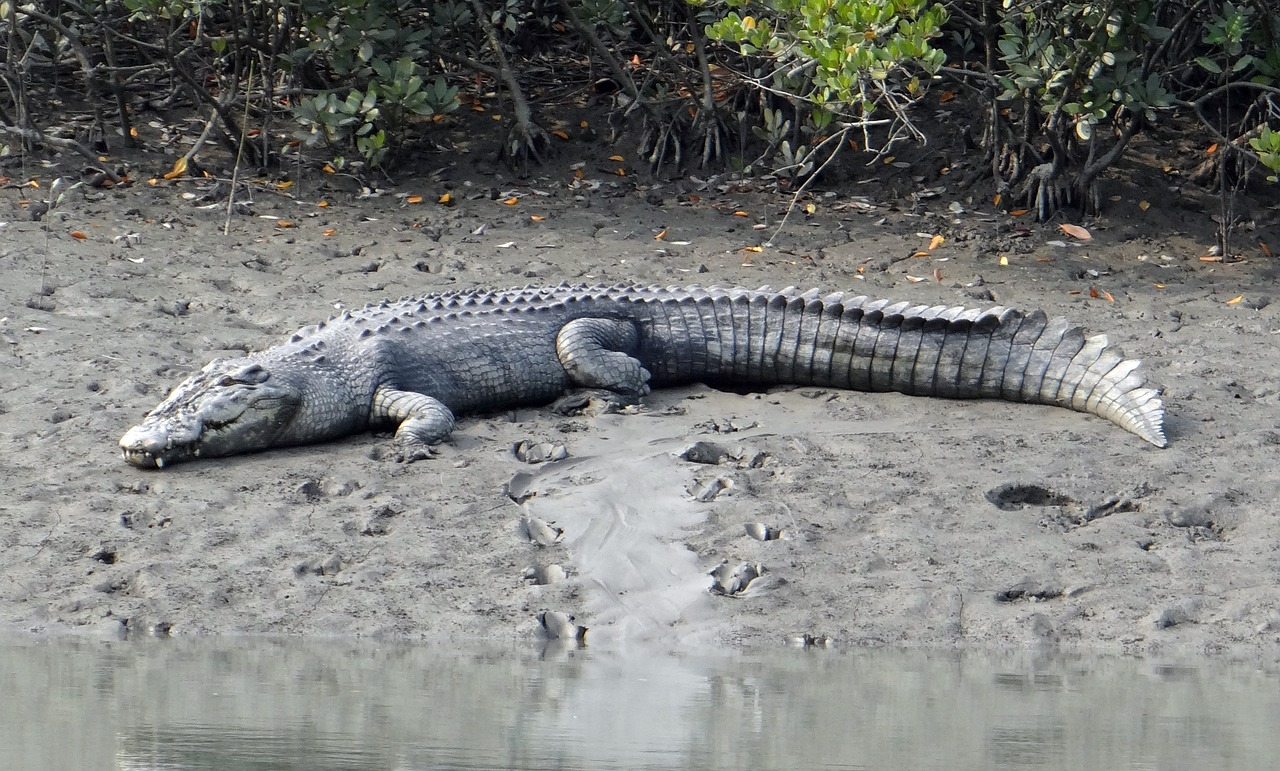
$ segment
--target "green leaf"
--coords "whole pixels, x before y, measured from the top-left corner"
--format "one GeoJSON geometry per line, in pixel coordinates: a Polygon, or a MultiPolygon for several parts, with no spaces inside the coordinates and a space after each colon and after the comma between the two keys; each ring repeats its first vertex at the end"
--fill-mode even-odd
{"type": "Polygon", "coordinates": [[[1213,74],[1221,74],[1223,70],[1216,62],[1204,56],[1198,56],[1195,60],[1202,68],[1213,74]]]}

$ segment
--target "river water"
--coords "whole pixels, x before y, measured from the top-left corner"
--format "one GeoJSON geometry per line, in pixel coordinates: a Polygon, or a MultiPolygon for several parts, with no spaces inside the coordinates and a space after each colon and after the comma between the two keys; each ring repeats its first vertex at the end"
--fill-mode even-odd
{"type": "Polygon", "coordinates": [[[9,769],[682,769],[948,769],[1272,769],[1280,762],[1280,676],[1272,669],[1210,659],[1176,663],[1135,659],[876,651],[796,650],[690,653],[512,648],[499,650],[388,645],[362,641],[234,640],[87,641],[0,639],[0,768],[9,769]]]}

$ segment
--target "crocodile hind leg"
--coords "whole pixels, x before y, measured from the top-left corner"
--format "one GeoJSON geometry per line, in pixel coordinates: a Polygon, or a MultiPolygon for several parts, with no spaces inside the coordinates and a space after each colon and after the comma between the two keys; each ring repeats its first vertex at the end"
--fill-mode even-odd
{"type": "Polygon", "coordinates": [[[383,387],[378,389],[374,395],[371,418],[375,421],[389,421],[398,424],[394,440],[398,448],[397,460],[408,462],[429,458],[433,451],[431,446],[445,440],[455,427],[455,418],[449,408],[435,398],[419,393],[383,387]]]}
{"type": "Polygon", "coordinates": [[[571,321],[563,326],[557,336],[556,349],[561,364],[573,383],[581,388],[566,395],[555,402],[552,409],[565,413],[583,408],[593,399],[601,399],[611,408],[634,404],[649,391],[650,374],[630,352],[637,350],[639,335],[634,323],[617,319],[583,318],[571,321]]]}

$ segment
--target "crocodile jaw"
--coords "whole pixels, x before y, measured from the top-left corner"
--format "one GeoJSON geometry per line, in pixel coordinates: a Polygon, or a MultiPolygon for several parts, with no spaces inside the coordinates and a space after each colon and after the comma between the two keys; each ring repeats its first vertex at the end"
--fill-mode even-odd
{"type": "Polygon", "coordinates": [[[140,424],[129,429],[120,440],[123,459],[136,467],[162,469],[171,464],[202,457],[212,457],[263,449],[282,443],[279,438],[286,435],[302,401],[299,391],[277,378],[262,366],[244,359],[216,360],[174,388],[167,398],[146,416],[140,424]]]}

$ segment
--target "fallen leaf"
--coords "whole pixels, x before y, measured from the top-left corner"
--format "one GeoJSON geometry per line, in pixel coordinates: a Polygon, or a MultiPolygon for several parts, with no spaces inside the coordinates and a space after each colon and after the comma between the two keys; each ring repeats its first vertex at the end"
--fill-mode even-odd
{"type": "Polygon", "coordinates": [[[945,103],[952,100],[955,96],[954,91],[946,90],[940,95],[939,99],[939,103],[945,103]]]}
{"type": "Polygon", "coordinates": [[[336,234],[337,230],[334,228],[328,228],[322,231],[322,235],[326,237],[330,237],[336,234]]]}
{"type": "Polygon", "coordinates": [[[927,280],[926,278],[918,277],[907,274],[906,273],[905,277],[909,282],[914,283],[918,283],[923,282],[927,280]]]}
{"type": "Polygon", "coordinates": [[[1153,285],[1157,288],[1161,289],[1166,288],[1166,284],[1160,283],[1156,283],[1153,285]]]}
{"type": "Polygon", "coordinates": [[[1008,212],[1012,216],[1019,217],[1024,215],[1029,211],[1026,209],[1015,209],[1008,212]]]}
{"type": "Polygon", "coordinates": [[[286,190],[294,186],[295,182],[291,180],[286,180],[276,184],[276,188],[279,190],[286,190]]]}
{"type": "Polygon", "coordinates": [[[70,232],[70,236],[76,239],[86,239],[89,237],[81,231],[76,230],[70,232]]]}
{"type": "Polygon", "coordinates": [[[420,204],[423,200],[423,196],[418,194],[414,194],[406,197],[406,202],[410,204],[420,204]]]}
{"type": "Polygon", "coordinates": [[[566,131],[557,129],[549,133],[563,140],[569,140],[570,138],[566,131]]]}
{"type": "Polygon", "coordinates": [[[445,205],[451,205],[453,202],[453,198],[451,193],[447,192],[437,198],[437,203],[445,205]]]}
{"type": "Polygon", "coordinates": [[[999,265],[1004,266],[1008,266],[1009,262],[1007,256],[1001,255],[999,259],[999,265]]]}
{"type": "Polygon", "coordinates": [[[804,210],[807,215],[812,215],[816,213],[817,208],[814,203],[810,202],[805,205],[804,210]]]}
{"type": "Polygon", "coordinates": [[[931,251],[935,250],[946,241],[945,237],[941,235],[934,235],[930,241],[928,249],[931,251]]]}
{"type": "Polygon", "coordinates": [[[616,162],[624,162],[625,160],[624,156],[620,155],[613,155],[609,156],[609,160],[616,162]]]}
{"type": "Polygon", "coordinates": [[[666,236],[668,232],[668,228],[664,228],[654,236],[654,240],[662,240],[666,236]]]}
{"type": "Polygon", "coordinates": [[[519,203],[519,198],[515,196],[512,196],[502,201],[503,204],[509,206],[513,206],[519,203]]]}
{"type": "Polygon", "coordinates": [[[1230,305],[1235,305],[1241,303],[1245,297],[1245,295],[1241,294],[1225,302],[1225,304],[1230,305]]]}
{"type": "Polygon", "coordinates": [[[589,127],[589,122],[585,120],[581,120],[579,126],[584,129],[589,127]]]}
{"type": "Polygon", "coordinates": [[[999,206],[1002,200],[1002,194],[996,194],[993,198],[993,206],[999,206]]]}
{"type": "Polygon", "coordinates": [[[316,205],[317,207],[322,208],[328,208],[331,204],[326,200],[320,200],[316,205]]]}
{"type": "Polygon", "coordinates": [[[277,220],[275,224],[277,228],[291,228],[295,226],[294,222],[287,220],[277,220]]]}
{"type": "Polygon", "coordinates": [[[1260,241],[1259,246],[1264,255],[1269,258],[1272,257],[1272,252],[1268,245],[1264,242],[1260,241]]]}
{"type": "Polygon", "coordinates": [[[1061,230],[1068,235],[1079,240],[1091,240],[1091,234],[1085,228],[1075,225],[1064,223],[1059,225],[1061,230]]]}
{"type": "Polygon", "coordinates": [[[1201,262],[1222,262],[1222,257],[1213,255],[1202,255],[1197,259],[1201,262]]]}
{"type": "Polygon", "coordinates": [[[913,252],[910,256],[910,258],[914,258],[925,257],[929,256],[929,252],[920,250],[920,251],[913,252]]]}
{"type": "Polygon", "coordinates": [[[543,215],[531,215],[530,220],[534,222],[540,222],[545,220],[547,218],[543,215]]]}
{"type": "Polygon", "coordinates": [[[1215,153],[1218,148],[1218,144],[1213,142],[1206,150],[1206,154],[1211,155],[1215,153]]]}
{"type": "Polygon", "coordinates": [[[1142,211],[1146,211],[1150,208],[1150,204],[1147,200],[1139,201],[1138,206],[1142,211]]]}
{"type": "Polygon", "coordinates": [[[322,167],[322,172],[330,174],[335,174],[336,170],[331,164],[325,163],[322,167]]]}
{"type": "Polygon", "coordinates": [[[940,268],[935,268],[934,273],[934,277],[935,281],[941,283],[943,279],[943,275],[940,268]]]}
{"type": "Polygon", "coordinates": [[[749,252],[758,253],[763,252],[763,246],[746,246],[740,250],[749,252]]]}
{"type": "Polygon", "coordinates": [[[733,216],[742,217],[749,217],[749,212],[742,210],[737,210],[733,212],[733,216]]]}
{"type": "Polygon", "coordinates": [[[625,168],[621,167],[619,167],[615,172],[617,176],[625,176],[626,172],[625,168]]]}
{"type": "Polygon", "coordinates": [[[186,156],[176,159],[170,171],[163,175],[163,179],[170,180],[175,179],[182,176],[187,172],[188,164],[186,156]]]}

